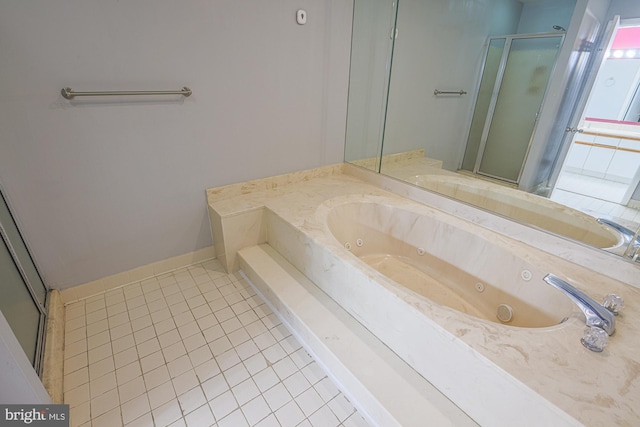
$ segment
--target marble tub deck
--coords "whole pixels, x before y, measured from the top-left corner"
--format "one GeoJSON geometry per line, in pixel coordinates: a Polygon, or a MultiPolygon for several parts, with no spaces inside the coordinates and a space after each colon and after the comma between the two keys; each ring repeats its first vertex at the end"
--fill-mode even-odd
{"type": "MultiPolygon", "coordinates": [[[[482,235],[485,239],[510,248],[513,252],[535,264],[544,266],[548,271],[565,278],[595,299],[600,300],[606,293],[617,293],[625,298],[625,309],[617,319],[617,329],[603,353],[593,353],[579,343],[584,327],[584,320],[577,308],[568,322],[548,328],[516,328],[478,319],[435,304],[387,280],[381,280],[381,285],[406,303],[407,309],[424,316],[426,322],[467,351],[469,359],[491,365],[495,376],[519,383],[559,410],[559,425],[640,425],[640,343],[638,339],[640,316],[640,292],[637,288],[570,262],[462,219],[437,211],[435,215],[447,215],[456,226],[482,235]]],[[[383,197],[399,208],[418,209],[432,215],[434,209],[377,187],[356,177],[342,173],[342,166],[336,166],[311,174],[298,173],[284,178],[260,180],[246,184],[208,190],[207,194],[217,255],[231,271],[238,268],[234,253],[243,247],[271,241],[264,219],[265,212],[276,215],[309,240],[330,248],[337,255],[342,249],[333,239],[326,226],[319,219],[318,208],[328,200],[340,197],[346,200],[361,201],[369,196],[383,197]]],[[[514,402],[504,401],[503,405],[528,405],[514,397],[514,402]]],[[[487,396],[479,395],[470,397],[481,405],[487,396]]],[[[348,260],[354,269],[363,268],[358,260],[348,260]]],[[[458,389],[468,388],[469,384],[458,383],[458,389]]],[[[494,390],[485,390],[485,394],[493,394],[494,390]]],[[[466,378],[472,384],[475,378],[466,378]]],[[[440,390],[449,396],[449,390],[440,390]]]]}

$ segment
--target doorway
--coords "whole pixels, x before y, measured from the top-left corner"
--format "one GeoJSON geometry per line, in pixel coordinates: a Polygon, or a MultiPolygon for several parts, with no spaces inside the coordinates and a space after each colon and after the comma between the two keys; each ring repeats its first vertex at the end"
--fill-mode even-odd
{"type": "Polygon", "coordinates": [[[37,373],[40,374],[45,332],[46,316],[47,289],[38,271],[12,215],[4,193],[0,186],[0,310],[37,373]]]}
{"type": "Polygon", "coordinates": [[[607,45],[607,53],[599,66],[585,105],[576,124],[566,128],[572,136],[568,150],[550,198],[600,217],[612,217],[629,221],[629,227],[640,221],[640,204],[630,200],[640,198],[639,190],[640,184],[640,74],[640,21],[627,19],[615,28],[607,45]]]}

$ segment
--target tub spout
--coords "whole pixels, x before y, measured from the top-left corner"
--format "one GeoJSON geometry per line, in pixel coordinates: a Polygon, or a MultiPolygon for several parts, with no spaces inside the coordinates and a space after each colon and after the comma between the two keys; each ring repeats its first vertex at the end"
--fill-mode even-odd
{"type": "Polygon", "coordinates": [[[552,274],[547,274],[544,278],[545,282],[555,287],[561,291],[577,304],[584,314],[586,318],[586,326],[594,326],[603,329],[608,335],[612,335],[615,330],[615,317],[614,313],[610,311],[602,305],[597,302],[583,292],[577,289],[565,281],[552,274]]]}
{"type": "MultiPolygon", "coordinates": [[[[609,227],[613,229],[620,234],[623,239],[625,244],[628,244],[633,241],[636,233],[632,230],[617,223],[613,221],[607,219],[601,218],[597,218],[596,221],[601,224],[609,227]]],[[[636,237],[635,244],[640,243],[636,237]]]]}

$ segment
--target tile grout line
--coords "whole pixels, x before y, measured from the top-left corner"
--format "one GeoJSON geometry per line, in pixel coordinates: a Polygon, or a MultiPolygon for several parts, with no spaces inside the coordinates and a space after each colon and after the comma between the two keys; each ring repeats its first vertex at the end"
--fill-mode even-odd
{"type": "Polygon", "coordinates": [[[80,405],[84,407],[84,419],[93,412],[93,425],[97,427],[107,414],[118,412],[122,424],[160,419],[160,408],[177,403],[180,415],[174,422],[183,425],[203,413],[215,425],[226,425],[227,420],[235,422],[266,424],[290,417],[303,425],[313,426],[313,416],[334,416],[335,425],[367,425],[339,389],[326,400],[315,387],[331,381],[325,373],[313,384],[303,370],[322,370],[286,327],[241,277],[226,274],[213,268],[219,263],[213,260],[153,277],[66,306],[70,328],[66,333],[74,338],[65,344],[70,353],[65,356],[65,380],[69,379],[75,387],[65,387],[65,401],[74,399],[72,412],[78,414],[80,405]],[[224,383],[224,390],[210,397],[205,385],[215,378],[224,383]],[[249,420],[248,408],[261,404],[269,410],[260,418],[249,420]],[[124,399],[121,394],[128,395],[126,385],[141,384],[144,391],[124,399]],[[157,384],[151,384],[151,374],[163,368],[168,375],[157,384]],[[322,399],[322,407],[302,408],[303,394],[308,401],[322,399]],[[276,382],[266,387],[255,379],[272,373],[276,382]],[[215,409],[211,402],[225,400],[233,408],[215,409]],[[211,357],[197,364],[192,358],[201,353],[210,353],[211,357]],[[180,381],[185,381],[192,373],[197,382],[180,386],[180,396],[177,388],[180,381]],[[87,372],[85,382],[74,384],[75,379],[84,368],[87,372]],[[204,365],[210,363],[216,367],[206,375],[202,373],[204,365]],[[350,409],[342,410],[341,419],[334,413],[342,405],[350,409]],[[161,391],[167,392],[170,396],[154,401],[161,391]],[[134,375],[126,381],[119,381],[125,374],[134,375]],[[252,366],[257,360],[265,366],[252,366]],[[143,404],[141,410],[131,402],[143,404]],[[275,404],[276,397],[286,401],[275,404]],[[175,342],[167,341],[170,333],[175,342]],[[286,343],[289,348],[285,350],[281,343],[286,343]],[[190,404],[191,397],[199,401],[190,404]]]}

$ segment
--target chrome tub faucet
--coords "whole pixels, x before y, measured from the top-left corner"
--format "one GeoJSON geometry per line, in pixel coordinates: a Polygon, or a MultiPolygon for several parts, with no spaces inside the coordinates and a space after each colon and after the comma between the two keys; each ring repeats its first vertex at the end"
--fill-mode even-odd
{"type": "Polygon", "coordinates": [[[615,317],[624,305],[622,298],[613,294],[607,295],[602,305],[597,302],[586,294],[553,274],[547,274],[543,280],[558,289],[566,295],[579,307],[586,317],[586,324],[589,328],[585,332],[585,336],[582,340],[583,345],[593,351],[602,351],[603,348],[607,341],[607,336],[614,334],[616,324],[615,317]]]}

